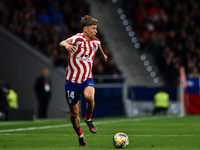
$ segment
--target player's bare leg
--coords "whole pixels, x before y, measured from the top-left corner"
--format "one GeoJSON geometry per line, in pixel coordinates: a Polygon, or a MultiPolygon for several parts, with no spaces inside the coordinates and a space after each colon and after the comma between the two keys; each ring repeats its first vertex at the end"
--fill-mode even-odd
{"type": "Polygon", "coordinates": [[[79,113],[79,107],[78,109],[79,105],[79,102],[76,102],[78,103],[73,106],[69,106],[70,112],[70,119],[72,124],[74,128],[78,128],[80,125],[80,119],[78,115],[79,113]]]}
{"type": "Polygon", "coordinates": [[[92,133],[96,133],[97,132],[97,128],[91,119],[93,110],[94,110],[95,102],[94,100],[95,88],[91,86],[89,86],[85,88],[83,93],[86,100],[86,110],[87,110],[84,121],[85,121],[89,128],[92,133]]]}
{"type": "Polygon", "coordinates": [[[84,135],[80,127],[80,119],[78,115],[79,115],[79,102],[76,102],[78,103],[73,106],[69,106],[70,112],[70,119],[74,129],[78,136],[79,141],[79,145],[82,146],[86,147],[87,145],[87,144],[85,140],[84,135]]]}

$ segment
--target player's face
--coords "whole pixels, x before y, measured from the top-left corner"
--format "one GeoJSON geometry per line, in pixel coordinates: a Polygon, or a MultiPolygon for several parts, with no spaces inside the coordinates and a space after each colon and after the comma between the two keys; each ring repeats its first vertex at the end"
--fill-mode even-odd
{"type": "Polygon", "coordinates": [[[92,26],[85,27],[85,32],[87,37],[91,40],[96,36],[97,32],[97,25],[90,25],[92,26]]]}

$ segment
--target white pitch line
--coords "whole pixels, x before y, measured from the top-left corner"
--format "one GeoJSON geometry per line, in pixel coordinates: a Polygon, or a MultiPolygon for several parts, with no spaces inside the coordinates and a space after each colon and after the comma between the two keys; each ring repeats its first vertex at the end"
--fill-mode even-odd
{"type": "Polygon", "coordinates": [[[54,125],[50,126],[36,127],[23,128],[13,129],[4,130],[0,130],[0,133],[4,132],[8,132],[23,131],[33,130],[44,129],[59,128],[73,126],[70,124],[65,124],[63,125],[54,125]]]}
{"type": "MultiPolygon", "coordinates": [[[[104,121],[95,122],[95,124],[108,124],[113,123],[126,122],[130,122],[145,121],[152,120],[165,119],[169,119],[173,117],[167,116],[169,117],[165,116],[167,117],[152,117],[148,118],[150,117],[138,118],[133,118],[119,119],[104,121]]],[[[56,128],[71,127],[73,126],[70,124],[63,124],[61,125],[56,125],[48,126],[36,127],[22,128],[14,129],[0,130],[0,133],[9,132],[25,131],[32,130],[47,129],[56,128]]],[[[84,123],[79,124],[82,126],[83,126],[87,125],[84,123]]]]}

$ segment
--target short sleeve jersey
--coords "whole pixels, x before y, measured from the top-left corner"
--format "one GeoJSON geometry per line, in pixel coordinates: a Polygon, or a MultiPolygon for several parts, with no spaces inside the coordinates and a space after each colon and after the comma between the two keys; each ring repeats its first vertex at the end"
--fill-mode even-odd
{"type": "Polygon", "coordinates": [[[94,38],[90,41],[86,40],[84,37],[83,33],[79,33],[67,39],[70,40],[71,40],[72,44],[77,47],[76,48],[75,52],[71,53],[69,53],[68,58],[68,63],[66,69],[66,73],[65,78],[69,81],[73,83],[82,83],[89,78],[92,78],[92,72],[93,60],[95,56],[97,50],[100,44],[101,44],[98,38],[94,38]]]}

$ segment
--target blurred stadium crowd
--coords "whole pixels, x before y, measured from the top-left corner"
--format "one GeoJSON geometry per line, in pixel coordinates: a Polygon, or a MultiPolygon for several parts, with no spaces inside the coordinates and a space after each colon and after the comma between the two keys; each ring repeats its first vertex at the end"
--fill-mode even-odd
{"type": "Polygon", "coordinates": [[[200,1],[198,0],[134,0],[124,0],[123,4],[123,8],[128,19],[132,21],[133,23],[132,27],[137,31],[139,37],[139,41],[141,46],[141,50],[151,53],[153,56],[155,63],[158,67],[161,75],[163,75],[164,80],[169,84],[174,85],[178,85],[179,69],[182,66],[184,66],[186,71],[186,75],[190,77],[199,77],[200,75],[199,70],[200,72],[200,1]]]}
{"type": "MultiPolygon", "coordinates": [[[[84,0],[46,0],[2,0],[0,3],[0,25],[7,29],[31,45],[36,49],[51,59],[55,66],[61,67],[65,69],[67,62],[68,51],[66,49],[59,47],[59,42],[77,33],[82,32],[79,24],[82,16],[90,13],[90,5],[84,0]]],[[[117,68],[113,59],[111,53],[103,35],[99,31],[97,36],[100,40],[102,44],[104,51],[109,58],[107,63],[103,64],[100,58],[100,55],[97,54],[94,60],[93,74],[107,74],[112,75],[115,77],[121,73],[117,68]]]]}

